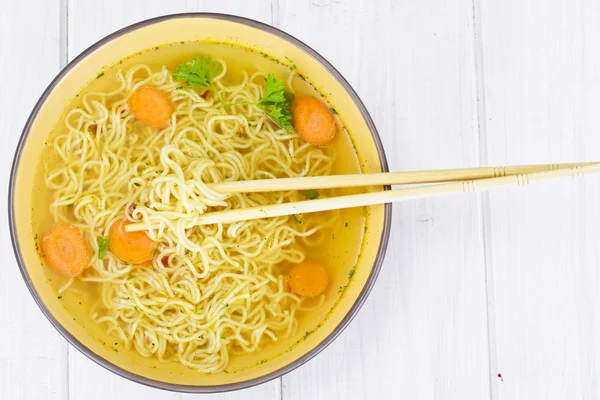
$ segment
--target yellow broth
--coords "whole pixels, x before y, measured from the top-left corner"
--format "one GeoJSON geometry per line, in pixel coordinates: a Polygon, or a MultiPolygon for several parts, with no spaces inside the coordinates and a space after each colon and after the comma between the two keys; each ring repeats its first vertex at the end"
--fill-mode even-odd
{"type": "MultiPolygon", "coordinates": [[[[239,83],[242,69],[251,72],[258,70],[274,74],[285,82],[295,67],[276,60],[248,49],[225,44],[200,42],[187,42],[168,44],[139,53],[95,73],[93,78],[65,108],[65,112],[81,105],[82,94],[92,91],[108,91],[117,87],[116,71],[126,69],[136,64],[144,63],[156,71],[164,65],[173,73],[177,65],[199,55],[223,59],[229,67],[223,81],[226,85],[239,83]]],[[[288,348],[315,330],[333,308],[351,277],[361,250],[366,216],[363,207],[338,211],[336,222],[333,227],[325,229],[319,233],[325,238],[319,246],[306,246],[302,248],[308,259],[323,262],[330,276],[330,282],[325,294],[325,303],[319,308],[297,314],[299,326],[294,336],[281,340],[285,345],[276,349],[288,348]]],[[[90,320],[91,307],[98,300],[100,284],[85,283],[75,279],[69,290],[59,295],[58,290],[69,280],[48,268],[44,268],[47,278],[73,319],[90,330],[90,334],[107,347],[117,351],[125,351],[116,339],[105,333],[104,326],[96,324],[90,320]]],[[[55,166],[58,161],[52,150],[52,137],[65,131],[64,114],[50,133],[36,170],[37,184],[32,193],[34,200],[32,230],[37,242],[53,223],[49,208],[52,201],[52,193],[44,183],[45,172],[55,166]]],[[[335,116],[338,124],[336,137],[330,146],[334,146],[336,157],[332,174],[361,173],[358,158],[350,137],[342,123],[343,116],[335,116]]],[[[297,95],[321,96],[302,74],[296,70],[297,76],[293,83],[297,95]]],[[[247,355],[233,355],[229,363],[228,372],[251,367],[244,359],[247,355]]],[[[330,196],[361,192],[361,189],[339,189],[334,191],[320,191],[330,196]]],[[[264,360],[277,356],[268,344],[259,350],[264,360]]],[[[332,214],[324,213],[305,214],[302,218],[330,218],[332,214]]],[[[285,272],[291,266],[281,265],[281,273],[285,272]]]]}

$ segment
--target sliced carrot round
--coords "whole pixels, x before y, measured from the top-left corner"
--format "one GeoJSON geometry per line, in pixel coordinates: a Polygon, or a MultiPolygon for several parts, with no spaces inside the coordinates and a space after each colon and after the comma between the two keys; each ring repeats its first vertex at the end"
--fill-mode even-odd
{"type": "Polygon", "coordinates": [[[169,118],[174,111],[174,107],[166,94],[154,88],[148,87],[142,87],[132,92],[129,98],[129,106],[135,117],[145,125],[156,128],[166,128],[169,124],[169,118]]]}
{"type": "Polygon", "coordinates": [[[288,283],[292,292],[300,296],[309,297],[316,296],[324,292],[329,283],[329,276],[323,265],[315,262],[306,261],[296,265],[290,269],[288,283]]]}
{"type": "Polygon", "coordinates": [[[155,253],[156,245],[154,241],[144,232],[139,231],[135,232],[127,232],[124,227],[131,223],[124,219],[117,221],[110,227],[109,234],[109,248],[114,255],[122,261],[131,264],[142,264],[152,259],[155,253]]]}
{"type": "Polygon", "coordinates": [[[327,106],[317,99],[312,97],[304,96],[306,97],[297,97],[292,104],[291,109],[293,116],[291,121],[295,129],[298,133],[305,141],[314,145],[320,145],[329,143],[335,137],[336,129],[334,116],[327,106]]]}
{"type": "Polygon", "coordinates": [[[66,276],[72,277],[77,276],[82,272],[89,262],[89,256],[87,247],[81,231],[74,226],[67,224],[56,224],[46,232],[41,241],[41,249],[44,257],[49,267],[66,276]]]}

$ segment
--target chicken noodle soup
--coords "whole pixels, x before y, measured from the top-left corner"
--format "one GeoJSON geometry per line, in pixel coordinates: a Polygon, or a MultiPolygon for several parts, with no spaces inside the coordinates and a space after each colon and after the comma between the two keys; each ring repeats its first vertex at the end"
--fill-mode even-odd
{"type": "Polygon", "coordinates": [[[198,216],[208,212],[290,202],[342,194],[356,189],[336,192],[319,190],[232,194],[213,191],[209,184],[224,181],[325,175],[360,171],[349,137],[328,104],[309,83],[294,70],[245,49],[215,44],[188,43],[169,46],[138,55],[105,71],[79,94],[49,138],[40,166],[50,217],[33,222],[40,239],[40,253],[50,275],[55,276],[57,295],[78,300],[87,314],[118,347],[164,361],[175,361],[206,374],[227,370],[231,359],[265,349],[271,342],[302,337],[303,331],[314,329],[341,293],[361,249],[363,216],[360,209],[316,213],[202,226],[192,224],[198,216]],[[126,226],[142,221],[149,229],[129,233],[126,226]]]}

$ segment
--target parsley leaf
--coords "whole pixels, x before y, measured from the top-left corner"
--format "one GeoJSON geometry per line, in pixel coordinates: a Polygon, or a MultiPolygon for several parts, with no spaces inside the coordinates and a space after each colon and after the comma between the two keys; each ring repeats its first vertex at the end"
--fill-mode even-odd
{"type": "Polygon", "coordinates": [[[329,110],[330,110],[332,114],[336,115],[338,114],[335,108],[329,108],[329,110]]]}
{"type": "Polygon", "coordinates": [[[293,94],[287,93],[285,91],[285,87],[282,79],[276,80],[274,74],[269,74],[265,80],[265,91],[263,96],[257,105],[262,108],[267,115],[278,125],[287,131],[292,131],[294,128],[291,123],[292,115],[290,108],[292,102],[294,98],[293,94]]]}
{"type": "Polygon", "coordinates": [[[108,237],[98,237],[97,241],[98,241],[99,248],[98,253],[98,259],[102,260],[104,257],[107,251],[109,246],[110,240],[108,237]]]}
{"type": "Polygon", "coordinates": [[[284,95],[286,100],[290,106],[293,102],[295,97],[293,93],[285,92],[284,91],[284,95]]]}
{"type": "Polygon", "coordinates": [[[302,191],[302,195],[307,199],[315,199],[319,198],[320,194],[318,190],[312,189],[308,190],[304,190],[302,191]]]}
{"type": "Polygon", "coordinates": [[[177,70],[173,75],[173,79],[180,81],[187,81],[188,85],[212,90],[212,79],[220,73],[221,69],[220,64],[213,63],[212,58],[203,56],[199,58],[195,57],[190,61],[178,65],[177,70]]]}
{"type": "Polygon", "coordinates": [[[300,224],[302,223],[302,219],[298,217],[298,216],[294,214],[293,217],[293,218],[295,222],[295,223],[300,224]]]}
{"type": "Polygon", "coordinates": [[[265,89],[262,98],[257,102],[245,102],[229,104],[224,104],[224,106],[231,106],[239,104],[248,104],[255,105],[262,109],[271,120],[286,131],[292,131],[294,128],[291,122],[292,114],[290,107],[294,99],[294,95],[290,93],[285,92],[285,87],[282,79],[277,80],[274,74],[269,74],[265,79],[265,89]]]}
{"type": "Polygon", "coordinates": [[[279,126],[287,131],[292,131],[294,128],[291,122],[292,114],[287,104],[283,105],[274,105],[269,108],[271,109],[264,109],[265,113],[279,126]]]}
{"type": "Polygon", "coordinates": [[[276,80],[274,74],[269,74],[265,80],[266,81],[265,92],[258,104],[271,105],[277,103],[281,103],[287,100],[285,96],[285,92],[284,87],[283,80],[276,80]]]}

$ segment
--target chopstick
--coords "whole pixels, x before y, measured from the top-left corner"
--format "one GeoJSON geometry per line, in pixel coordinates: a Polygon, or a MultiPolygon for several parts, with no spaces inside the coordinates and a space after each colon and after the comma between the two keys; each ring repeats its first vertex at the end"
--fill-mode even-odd
{"type": "Polygon", "coordinates": [[[458,181],[498,177],[520,174],[564,169],[593,164],[595,163],[568,163],[564,164],[545,164],[472,168],[416,171],[337,175],[290,178],[266,179],[214,183],[207,185],[212,189],[224,193],[264,192],[275,191],[336,188],[368,186],[376,186],[400,184],[411,184],[458,181]]]}
{"type": "MultiPolygon", "coordinates": [[[[475,180],[471,180],[383,191],[287,203],[207,213],[199,216],[192,222],[187,225],[186,229],[195,226],[222,223],[230,223],[249,220],[323,211],[389,203],[399,201],[450,194],[479,192],[494,188],[517,185],[524,186],[533,182],[564,177],[579,178],[585,175],[600,172],[600,162],[595,163],[577,164],[573,167],[539,172],[527,173],[475,180]]],[[[148,226],[144,223],[136,223],[125,226],[127,231],[134,231],[147,230],[148,226]]],[[[160,225],[151,225],[152,229],[158,229],[160,225]]]]}

